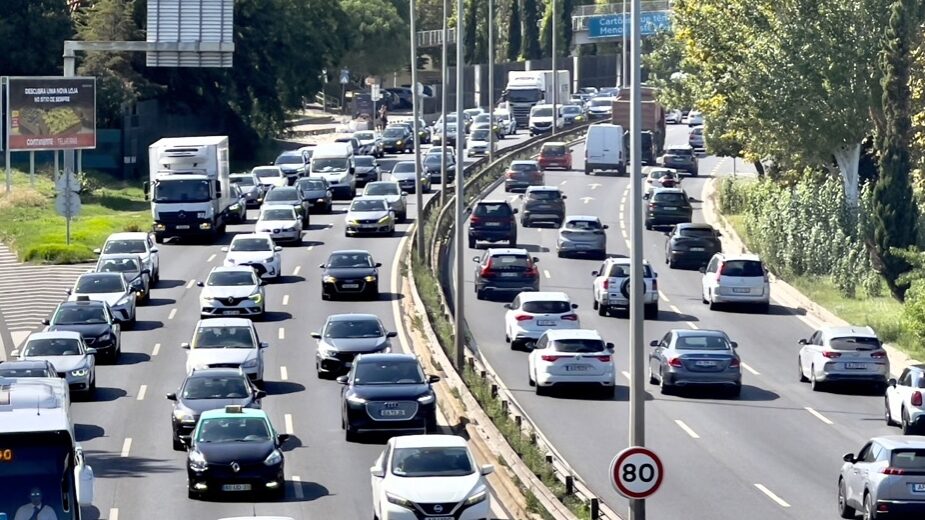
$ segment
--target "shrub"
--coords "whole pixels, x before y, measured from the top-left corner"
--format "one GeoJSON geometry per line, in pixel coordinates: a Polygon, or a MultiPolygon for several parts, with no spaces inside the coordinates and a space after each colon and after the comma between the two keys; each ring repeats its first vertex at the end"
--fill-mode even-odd
{"type": "Polygon", "coordinates": [[[34,262],[60,264],[69,264],[86,262],[94,258],[92,250],[84,244],[40,244],[26,249],[22,254],[22,260],[26,262],[34,262]]]}
{"type": "Polygon", "coordinates": [[[913,281],[906,293],[906,297],[903,306],[903,326],[919,341],[925,340],[925,280],[920,279],[913,281]]]}

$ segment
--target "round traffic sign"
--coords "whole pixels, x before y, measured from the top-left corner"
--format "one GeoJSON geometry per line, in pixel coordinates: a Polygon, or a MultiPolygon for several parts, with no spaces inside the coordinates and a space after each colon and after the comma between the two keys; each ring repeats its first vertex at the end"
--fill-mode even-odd
{"type": "Polygon", "coordinates": [[[642,447],[629,447],[617,454],[612,461],[610,469],[611,481],[616,491],[625,497],[632,499],[644,499],[655,493],[661,484],[664,476],[663,466],[657,455],[649,449],[642,447]]]}

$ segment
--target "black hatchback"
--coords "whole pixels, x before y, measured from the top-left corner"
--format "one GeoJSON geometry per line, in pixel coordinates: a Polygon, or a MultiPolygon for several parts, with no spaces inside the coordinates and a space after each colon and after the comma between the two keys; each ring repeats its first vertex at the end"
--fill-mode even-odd
{"type": "Polygon", "coordinates": [[[368,251],[358,250],[343,250],[331,253],[326,262],[319,267],[323,269],[322,278],[322,299],[327,300],[338,297],[351,296],[359,296],[374,299],[378,298],[379,287],[378,269],[382,264],[374,262],[372,255],[368,251]]]}
{"type": "Polygon", "coordinates": [[[79,333],[87,346],[97,350],[96,357],[98,361],[106,361],[112,364],[116,363],[121,353],[121,326],[111,311],[107,303],[99,301],[91,301],[85,296],[78,296],[76,301],[63,302],[59,304],[50,320],[46,319],[41,322],[48,326],[46,331],[71,331],[79,333]]]}
{"type": "Polygon", "coordinates": [[[514,216],[518,211],[512,207],[508,201],[502,200],[484,200],[476,203],[470,212],[468,235],[468,248],[475,248],[478,241],[496,242],[507,241],[512,248],[517,242],[517,223],[514,216]]]}
{"type": "Polygon", "coordinates": [[[384,131],[382,135],[382,143],[383,151],[387,153],[400,153],[413,151],[413,136],[406,126],[402,125],[389,125],[384,131]]]}
{"type": "Polygon", "coordinates": [[[679,188],[656,188],[648,200],[645,218],[645,228],[650,230],[655,227],[672,225],[691,222],[693,209],[686,192],[679,188]]]}
{"type": "Polygon", "coordinates": [[[679,266],[690,265],[699,267],[706,265],[713,255],[723,251],[720,239],[721,234],[711,226],[707,224],[682,223],[677,225],[670,231],[666,232],[667,238],[665,253],[665,261],[671,269],[679,266]]]}
{"type": "Polygon", "coordinates": [[[552,224],[556,227],[560,227],[565,218],[566,209],[565,204],[566,195],[561,192],[558,187],[550,186],[535,186],[528,188],[523,196],[523,201],[521,220],[521,226],[528,227],[539,222],[552,224]]]}

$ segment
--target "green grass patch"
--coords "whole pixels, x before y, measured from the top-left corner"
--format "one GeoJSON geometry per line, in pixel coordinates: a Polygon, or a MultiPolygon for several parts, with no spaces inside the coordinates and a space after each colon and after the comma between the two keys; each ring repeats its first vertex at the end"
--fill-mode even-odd
{"type": "Polygon", "coordinates": [[[91,191],[81,194],[82,207],[79,216],[71,220],[71,243],[66,243],[66,219],[56,213],[54,187],[50,174],[36,174],[36,183],[30,186],[28,175],[21,172],[14,172],[12,193],[0,195],[0,239],[16,253],[20,260],[32,262],[62,264],[84,262],[94,259],[93,249],[101,246],[109,234],[116,232],[149,230],[151,224],[150,211],[140,186],[133,186],[105,176],[88,176],[85,186],[91,191]]]}

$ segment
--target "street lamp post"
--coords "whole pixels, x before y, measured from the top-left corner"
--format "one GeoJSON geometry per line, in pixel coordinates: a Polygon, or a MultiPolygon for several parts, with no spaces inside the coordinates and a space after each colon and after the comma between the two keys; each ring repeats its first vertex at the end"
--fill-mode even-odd
{"type": "Polygon", "coordinates": [[[441,63],[441,74],[442,78],[441,97],[441,119],[442,123],[441,144],[441,176],[440,207],[442,208],[446,201],[446,191],[448,186],[446,149],[448,84],[449,80],[448,73],[448,58],[447,47],[448,31],[447,22],[449,15],[449,0],[443,0],[442,52],[441,63]]]}
{"type": "Polygon", "coordinates": [[[464,17],[464,0],[457,0],[456,55],[456,108],[457,116],[456,161],[455,192],[456,197],[455,240],[456,264],[455,274],[454,339],[456,370],[462,372],[464,368],[464,350],[465,346],[464,321],[464,273],[463,260],[465,256],[463,223],[465,206],[464,193],[464,152],[466,139],[463,114],[464,106],[463,90],[464,86],[464,55],[463,51],[464,17]]]}
{"type": "Polygon", "coordinates": [[[556,31],[557,23],[557,0],[551,0],[552,17],[551,28],[552,28],[551,35],[552,40],[551,44],[552,54],[553,90],[552,102],[553,106],[552,129],[551,134],[556,136],[558,128],[558,88],[557,49],[557,36],[556,31]]]}
{"type": "Polygon", "coordinates": [[[621,58],[620,87],[626,87],[628,74],[627,61],[628,54],[627,43],[626,21],[627,5],[627,0],[623,0],[623,6],[621,18],[621,22],[622,26],[621,30],[622,38],[621,58]]]}
{"type": "Polygon", "coordinates": [[[489,136],[489,162],[494,162],[495,142],[494,128],[495,124],[494,107],[494,77],[495,57],[494,46],[495,42],[494,37],[494,0],[489,0],[488,5],[488,49],[489,57],[488,82],[490,127],[489,136]]]}
{"type": "Polygon", "coordinates": [[[415,159],[415,197],[417,209],[417,216],[415,228],[416,244],[419,258],[424,258],[424,231],[422,215],[423,209],[423,200],[422,173],[420,149],[420,133],[419,122],[420,98],[417,77],[417,51],[416,10],[416,0],[410,0],[409,4],[410,10],[411,63],[412,103],[413,130],[414,134],[413,139],[415,159]]]}

